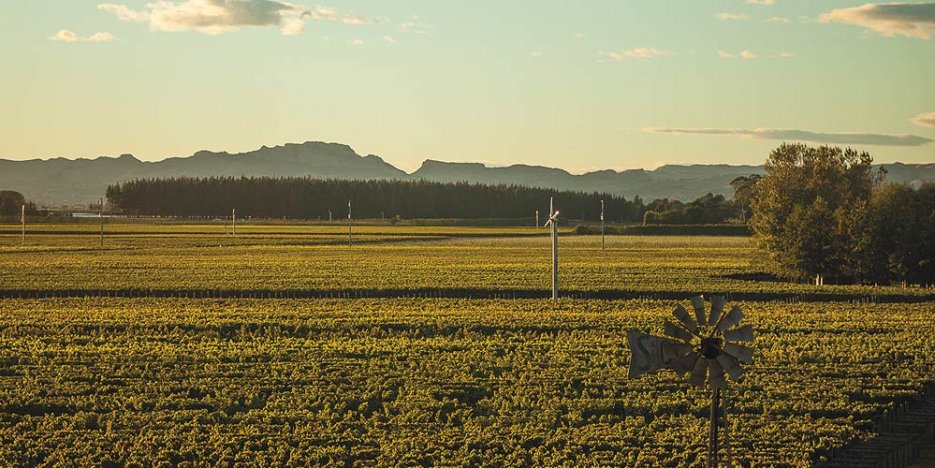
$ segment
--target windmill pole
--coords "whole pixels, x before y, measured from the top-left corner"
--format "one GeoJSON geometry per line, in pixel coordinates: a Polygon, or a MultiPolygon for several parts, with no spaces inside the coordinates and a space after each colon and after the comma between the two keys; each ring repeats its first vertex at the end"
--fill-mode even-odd
{"type": "Polygon", "coordinates": [[[349,198],[348,203],[348,245],[350,247],[352,247],[352,208],[351,201],[349,198]]]}
{"type": "Polygon", "coordinates": [[[709,436],[708,459],[708,464],[709,468],[716,468],[719,466],[718,453],[718,417],[720,398],[720,389],[714,388],[712,391],[712,397],[710,413],[710,427],[709,436]]]}
{"type": "Polygon", "coordinates": [[[536,210],[535,213],[535,226],[538,227],[539,221],[539,210],[536,210]]]}
{"type": "Polygon", "coordinates": [[[232,207],[232,230],[231,234],[232,236],[236,236],[236,209],[232,207]]]}
{"type": "Polygon", "coordinates": [[[550,219],[552,247],[552,300],[554,301],[558,299],[558,230],[557,217],[553,205],[552,199],[550,197],[550,219]]]}
{"type": "Polygon", "coordinates": [[[103,247],[104,243],[104,217],[103,219],[104,204],[103,197],[100,200],[100,208],[99,212],[100,224],[100,246],[103,247]]]}
{"type": "Polygon", "coordinates": [[[605,232],[604,221],[605,217],[604,212],[604,201],[602,198],[601,203],[601,213],[600,217],[601,223],[601,245],[602,251],[605,247],[605,232]]]}
{"type": "Polygon", "coordinates": [[[25,243],[26,224],[25,211],[26,206],[24,203],[21,207],[21,240],[24,245],[25,243]]]}

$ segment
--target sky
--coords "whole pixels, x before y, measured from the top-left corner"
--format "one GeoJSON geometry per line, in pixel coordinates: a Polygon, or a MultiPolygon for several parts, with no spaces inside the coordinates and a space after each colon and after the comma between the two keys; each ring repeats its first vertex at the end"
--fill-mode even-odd
{"type": "Polygon", "coordinates": [[[188,155],[200,150],[240,152],[292,142],[324,141],[348,144],[360,154],[374,154],[410,172],[426,159],[482,162],[492,165],[527,164],[561,167],[575,172],[602,169],[654,168],[664,164],[762,164],[771,150],[786,140],[850,146],[871,152],[876,162],[935,163],[935,2],[884,3],[838,0],[512,0],[508,1],[354,0],[337,2],[258,0],[0,0],[0,159],[113,156],[128,153],[149,161],[188,155]]]}

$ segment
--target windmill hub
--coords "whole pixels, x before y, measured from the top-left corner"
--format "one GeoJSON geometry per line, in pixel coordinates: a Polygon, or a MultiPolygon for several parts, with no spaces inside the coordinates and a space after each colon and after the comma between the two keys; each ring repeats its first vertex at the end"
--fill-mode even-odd
{"type": "Polygon", "coordinates": [[[722,349],[723,339],[716,337],[711,337],[702,339],[699,351],[706,359],[712,360],[717,358],[722,349]]]}

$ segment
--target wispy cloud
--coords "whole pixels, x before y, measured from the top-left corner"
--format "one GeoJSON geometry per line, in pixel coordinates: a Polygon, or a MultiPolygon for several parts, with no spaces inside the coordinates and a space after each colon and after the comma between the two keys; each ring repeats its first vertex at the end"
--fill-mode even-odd
{"type": "Polygon", "coordinates": [[[935,127],[935,112],[929,112],[925,113],[922,113],[912,118],[911,122],[917,125],[927,127],[935,127]]]}
{"type": "Polygon", "coordinates": [[[818,20],[824,23],[840,23],[856,25],[872,30],[885,36],[891,37],[899,35],[924,39],[930,39],[935,33],[935,3],[907,3],[867,4],[857,7],[837,9],[821,15],[818,20]]]}
{"type": "Polygon", "coordinates": [[[776,23],[788,24],[792,22],[789,18],[781,16],[772,16],[766,20],[767,22],[776,23]]]}
{"type": "Polygon", "coordinates": [[[418,16],[412,16],[409,20],[399,23],[398,26],[399,30],[404,33],[427,34],[431,28],[431,26],[422,22],[418,16]]]}
{"type": "Polygon", "coordinates": [[[745,13],[733,13],[723,12],[721,13],[715,14],[715,17],[722,21],[737,21],[748,20],[750,16],[745,13]]]}
{"type": "Polygon", "coordinates": [[[543,56],[543,52],[539,51],[533,51],[530,53],[530,57],[533,58],[539,58],[543,56]]]}
{"type": "Polygon", "coordinates": [[[112,34],[108,32],[98,32],[86,37],[80,36],[72,31],[67,29],[61,29],[55,34],[49,37],[48,39],[53,41],[70,43],[75,42],[108,42],[115,41],[117,38],[112,34]]]}
{"type": "Polygon", "coordinates": [[[743,50],[738,53],[733,53],[726,51],[722,50],[718,50],[717,53],[719,57],[724,58],[731,59],[739,57],[743,59],[749,60],[756,59],[759,57],[757,53],[747,50],[743,50]]]}
{"type": "Polygon", "coordinates": [[[134,10],[126,6],[121,4],[104,3],[99,5],[96,9],[114,14],[119,19],[123,21],[136,22],[145,22],[149,21],[149,13],[144,11],[140,12],[134,10]]]}
{"type": "Polygon", "coordinates": [[[795,53],[786,51],[787,52],[782,52],[777,55],[778,58],[795,58],[796,54],[795,53]]]}
{"type": "Polygon", "coordinates": [[[320,20],[330,20],[335,21],[339,16],[338,11],[333,8],[327,7],[317,6],[315,9],[309,10],[303,13],[303,16],[309,17],[313,19],[320,20]]]}
{"type": "Polygon", "coordinates": [[[359,46],[364,44],[366,42],[362,39],[356,38],[358,39],[353,39],[347,42],[351,45],[354,46],[359,46]]]}
{"type": "Polygon", "coordinates": [[[610,52],[600,51],[598,54],[598,62],[618,62],[627,59],[647,59],[674,55],[672,52],[661,50],[654,48],[635,48],[618,52],[610,52]]]}
{"type": "Polygon", "coordinates": [[[775,4],[775,0],[745,0],[745,3],[749,4],[760,5],[771,6],[775,4]]]}
{"type": "Polygon", "coordinates": [[[397,40],[393,37],[389,35],[385,35],[384,37],[383,35],[382,42],[395,45],[396,43],[397,45],[397,40]]]}
{"type": "Polygon", "coordinates": [[[342,23],[352,25],[367,25],[372,24],[375,22],[373,19],[363,16],[355,14],[349,13],[344,16],[341,20],[342,23]]]}
{"type": "Polygon", "coordinates": [[[647,133],[683,135],[714,135],[729,136],[746,139],[761,140],[799,141],[826,144],[873,146],[921,146],[932,142],[934,140],[914,135],[894,135],[863,133],[827,133],[788,129],[772,129],[764,128],[751,130],[737,129],[649,127],[642,130],[647,133]]]}
{"type": "Polygon", "coordinates": [[[114,13],[120,20],[138,22],[148,22],[152,30],[173,32],[189,30],[214,35],[237,30],[247,26],[272,27],[282,27],[284,34],[294,33],[299,29],[295,21],[286,20],[301,18],[305,10],[301,7],[277,0],[197,0],[175,1],[161,0],[146,4],[143,11],[133,10],[125,5],[107,3],[98,5],[99,10],[114,13]]]}
{"type": "Polygon", "coordinates": [[[585,33],[581,32],[575,32],[573,35],[574,38],[578,40],[581,40],[587,37],[587,36],[585,33]]]}

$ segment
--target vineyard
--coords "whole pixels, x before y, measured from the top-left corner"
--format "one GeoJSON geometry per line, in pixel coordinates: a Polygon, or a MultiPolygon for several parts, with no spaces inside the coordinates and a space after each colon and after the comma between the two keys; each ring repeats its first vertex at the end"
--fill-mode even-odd
{"type": "Polygon", "coordinates": [[[764,278],[748,237],[609,237],[603,251],[596,236],[562,237],[562,291],[627,296],[632,299],[564,299],[557,302],[525,297],[545,292],[549,284],[549,250],[545,231],[528,228],[487,228],[362,226],[355,229],[355,247],[347,247],[346,226],[245,225],[232,237],[221,226],[152,224],[111,225],[102,249],[94,225],[41,225],[21,246],[14,226],[0,226],[0,292],[51,293],[47,299],[0,298],[0,465],[200,464],[315,465],[559,465],[696,466],[704,463],[706,396],[669,371],[630,381],[626,329],[636,328],[658,335],[675,302],[697,293],[731,293],[757,331],[756,356],[745,377],[729,391],[730,430],[734,461],[743,465],[805,466],[825,461],[841,448],[874,437],[878,418],[900,403],[914,399],[934,380],[933,291],[891,286],[813,286],[764,278]],[[365,292],[372,296],[355,299],[247,298],[257,290],[279,294],[365,292]],[[241,292],[239,298],[186,298],[196,292],[241,292]],[[132,290],[142,297],[99,297],[132,290]],[[174,291],[178,298],[153,297],[153,291],[174,291]]]}

